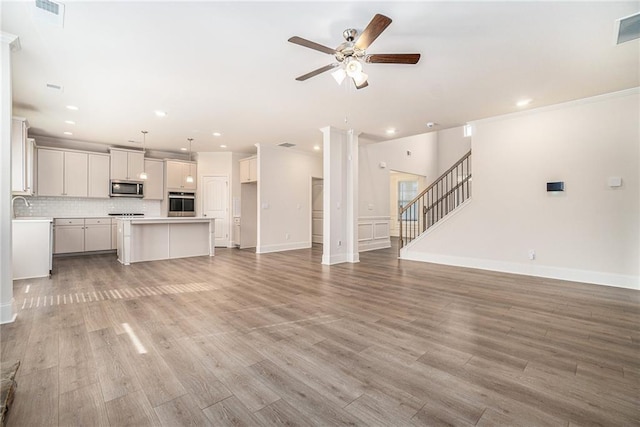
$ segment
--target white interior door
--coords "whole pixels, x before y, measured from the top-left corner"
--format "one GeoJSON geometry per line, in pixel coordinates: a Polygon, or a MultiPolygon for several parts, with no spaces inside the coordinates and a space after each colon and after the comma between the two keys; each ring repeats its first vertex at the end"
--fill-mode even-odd
{"type": "Polygon", "coordinates": [[[323,243],[323,179],[313,178],[312,181],[312,243],[323,243]]]}
{"type": "Polygon", "coordinates": [[[205,176],[203,179],[203,216],[210,218],[215,218],[215,246],[227,247],[230,245],[229,204],[229,195],[228,178],[224,176],[205,176]]]}

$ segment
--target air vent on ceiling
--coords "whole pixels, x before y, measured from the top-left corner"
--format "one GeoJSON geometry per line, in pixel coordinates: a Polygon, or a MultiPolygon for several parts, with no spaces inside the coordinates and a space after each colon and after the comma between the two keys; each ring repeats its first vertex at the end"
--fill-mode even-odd
{"type": "Polygon", "coordinates": [[[36,0],[36,7],[57,15],[59,15],[59,6],[57,3],[47,0],[36,0]]]}
{"type": "Polygon", "coordinates": [[[64,4],[48,0],[35,0],[34,16],[37,20],[62,27],[64,24],[64,12],[65,8],[64,4]]]}
{"type": "Polygon", "coordinates": [[[46,86],[48,88],[60,91],[63,91],[63,86],[61,85],[51,83],[47,83],[46,86]]]}
{"type": "Polygon", "coordinates": [[[628,16],[617,20],[615,25],[616,29],[615,35],[616,39],[616,44],[621,44],[633,40],[640,38],[640,12],[633,15],[628,16]]]}
{"type": "Polygon", "coordinates": [[[293,147],[297,144],[287,143],[289,142],[285,142],[277,145],[279,146],[287,148],[293,147]]]}

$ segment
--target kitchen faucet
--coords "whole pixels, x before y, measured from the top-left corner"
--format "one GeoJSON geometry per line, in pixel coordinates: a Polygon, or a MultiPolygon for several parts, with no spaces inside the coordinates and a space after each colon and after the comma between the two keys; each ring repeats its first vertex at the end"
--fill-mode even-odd
{"type": "Polygon", "coordinates": [[[14,218],[16,217],[15,212],[15,207],[14,203],[16,199],[22,199],[27,207],[30,207],[31,205],[27,199],[25,197],[21,196],[14,196],[11,201],[13,217],[14,218]]]}

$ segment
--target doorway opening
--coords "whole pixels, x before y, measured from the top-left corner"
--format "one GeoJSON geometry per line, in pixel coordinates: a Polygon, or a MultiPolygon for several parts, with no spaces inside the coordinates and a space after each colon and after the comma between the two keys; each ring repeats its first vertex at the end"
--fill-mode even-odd
{"type": "Polygon", "coordinates": [[[319,178],[312,178],[312,183],[311,185],[312,189],[311,193],[312,197],[311,222],[311,237],[312,244],[323,244],[323,179],[319,178]]]}
{"type": "MultiPolygon", "coordinates": [[[[408,218],[399,218],[399,209],[403,206],[405,206],[418,195],[425,185],[425,176],[391,170],[390,173],[390,215],[391,219],[390,230],[390,236],[398,237],[400,232],[400,220],[407,222],[408,218]]],[[[411,218],[417,218],[417,212],[415,215],[411,218]]],[[[411,226],[411,224],[403,224],[403,225],[411,226]]]]}

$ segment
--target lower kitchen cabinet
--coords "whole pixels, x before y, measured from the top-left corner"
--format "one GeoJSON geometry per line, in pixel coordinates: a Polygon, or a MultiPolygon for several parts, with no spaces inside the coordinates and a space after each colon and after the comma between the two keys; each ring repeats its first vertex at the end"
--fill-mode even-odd
{"type": "Polygon", "coordinates": [[[54,254],[84,252],[85,248],[85,240],[84,219],[78,218],[59,218],[54,220],[54,254]]]}
{"type": "Polygon", "coordinates": [[[111,250],[112,231],[111,224],[111,219],[97,219],[85,219],[84,240],[85,240],[84,249],[86,251],[96,251],[111,250]]]}
{"type": "Polygon", "coordinates": [[[115,248],[116,239],[114,235],[114,231],[115,221],[110,218],[58,218],[54,220],[54,254],[75,253],[111,250],[115,248]]]}

